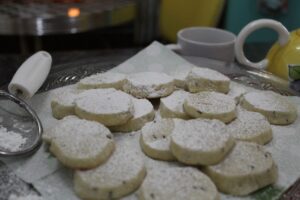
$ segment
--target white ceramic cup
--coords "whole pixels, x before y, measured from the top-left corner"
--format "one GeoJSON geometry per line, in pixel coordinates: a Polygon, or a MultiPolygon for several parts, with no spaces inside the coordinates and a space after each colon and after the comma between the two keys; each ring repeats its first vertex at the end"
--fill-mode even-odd
{"type": "Polygon", "coordinates": [[[228,31],[216,28],[206,27],[191,27],[180,30],[177,34],[177,44],[175,45],[168,46],[169,48],[178,52],[183,55],[192,56],[196,56],[219,60],[227,62],[233,62],[235,57],[234,48],[236,37],[234,34],[228,31]]]}

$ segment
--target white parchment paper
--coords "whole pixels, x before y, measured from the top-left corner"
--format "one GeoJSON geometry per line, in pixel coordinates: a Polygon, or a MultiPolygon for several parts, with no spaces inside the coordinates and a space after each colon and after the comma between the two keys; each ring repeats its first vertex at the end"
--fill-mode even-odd
{"type": "MultiPolygon", "coordinates": [[[[42,194],[45,199],[74,200],[78,199],[73,191],[72,176],[72,171],[61,166],[56,159],[47,152],[47,147],[45,144],[38,152],[29,158],[5,160],[3,161],[23,179],[28,183],[32,183],[38,191],[42,194]]],[[[279,188],[286,189],[296,181],[300,176],[300,118],[299,116],[297,121],[291,125],[287,126],[276,126],[272,125],[274,139],[266,147],[272,153],[273,157],[279,168],[279,178],[276,184],[279,188]]],[[[137,72],[148,71],[156,71],[171,74],[175,72],[185,71],[189,69],[193,66],[182,58],[174,53],[158,42],[155,42],[134,56],[110,71],[120,72],[128,74],[137,72]]],[[[66,89],[66,87],[60,88],[37,95],[32,98],[29,103],[37,113],[41,120],[45,130],[54,126],[57,120],[52,117],[51,112],[50,104],[52,97],[57,91],[66,89]]],[[[140,132],[124,134],[116,134],[116,140],[131,140],[133,148],[139,148],[138,139],[140,132]]],[[[148,169],[155,167],[171,167],[178,164],[159,161],[155,161],[145,156],[145,162],[148,169]]],[[[249,199],[259,199],[255,196],[243,197],[244,198],[222,195],[222,199],[242,200],[249,199]]],[[[287,97],[297,106],[298,112],[298,117],[300,114],[300,97],[287,97]]],[[[248,91],[255,90],[236,83],[232,83],[237,87],[245,88],[248,91]]],[[[138,198],[133,194],[123,200],[134,200],[138,198]]],[[[66,86],[70,88],[75,86],[66,86]]]]}

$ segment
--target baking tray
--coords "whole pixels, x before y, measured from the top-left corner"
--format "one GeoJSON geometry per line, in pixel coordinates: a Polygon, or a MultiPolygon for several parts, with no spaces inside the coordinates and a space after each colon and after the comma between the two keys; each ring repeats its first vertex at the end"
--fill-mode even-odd
{"type": "MultiPolygon", "coordinates": [[[[286,96],[300,96],[300,93],[294,90],[289,87],[289,82],[280,78],[275,76],[267,71],[256,69],[239,64],[235,62],[233,63],[226,63],[221,61],[198,57],[186,56],[181,56],[190,62],[198,66],[203,66],[211,68],[216,70],[230,77],[234,81],[253,88],[264,90],[271,90],[286,96]]],[[[56,66],[54,71],[50,75],[43,86],[40,91],[48,91],[48,90],[60,87],[78,82],[81,79],[85,77],[95,73],[104,72],[113,68],[122,62],[124,59],[120,58],[116,56],[116,58],[112,57],[108,60],[103,60],[103,58],[83,59],[75,63],[71,63],[63,64],[56,66]]]]}

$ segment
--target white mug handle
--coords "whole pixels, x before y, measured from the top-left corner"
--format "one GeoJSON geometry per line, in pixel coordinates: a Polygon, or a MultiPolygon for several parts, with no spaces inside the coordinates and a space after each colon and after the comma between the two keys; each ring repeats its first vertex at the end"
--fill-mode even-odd
{"type": "Polygon", "coordinates": [[[279,22],[274,20],[268,19],[261,19],[250,22],[249,24],[248,24],[242,29],[237,37],[235,45],[235,54],[238,62],[245,65],[252,67],[261,69],[265,69],[267,67],[268,63],[268,59],[264,59],[260,62],[254,63],[248,60],[245,56],[243,48],[245,41],[246,38],[253,32],[258,29],[263,28],[270,28],[274,30],[278,33],[278,42],[280,46],[283,46],[288,43],[289,39],[289,33],[287,29],[279,22]]]}

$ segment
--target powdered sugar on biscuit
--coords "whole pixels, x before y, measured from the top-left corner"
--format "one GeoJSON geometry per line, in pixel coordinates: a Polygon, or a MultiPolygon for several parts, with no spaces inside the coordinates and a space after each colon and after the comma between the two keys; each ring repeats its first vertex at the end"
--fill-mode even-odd
{"type": "Polygon", "coordinates": [[[163,73],[151,72],[141,72],[143,73],[139,73],[133,74],[128,76],[127,80],[123,87],[124,91],[138,98],[156,98],[166,96],[173,92],[174,90],[174,79],[171,77],[163,73]]]}
{"type": "Polygon", "coordinates": [[[284,97],[279,94],[276,93],[271,91],[257,91],[255,92],[250,92],[244,95],[244,100],[248,102],[256,108],[269,111],[286,112],[292,111],[296,108],[284,97]]]}
{"type": "Polygon", "coordinates": [[[111,114],[128,112],[132,111],[132,106],[133,108],[131,97],[127,94],[121,91],[119,91],[112,89],[93,89],[84,92],[78,97],[75,99],[75,103],[77,107],[88,112],[95,114],[111,114]]]}

